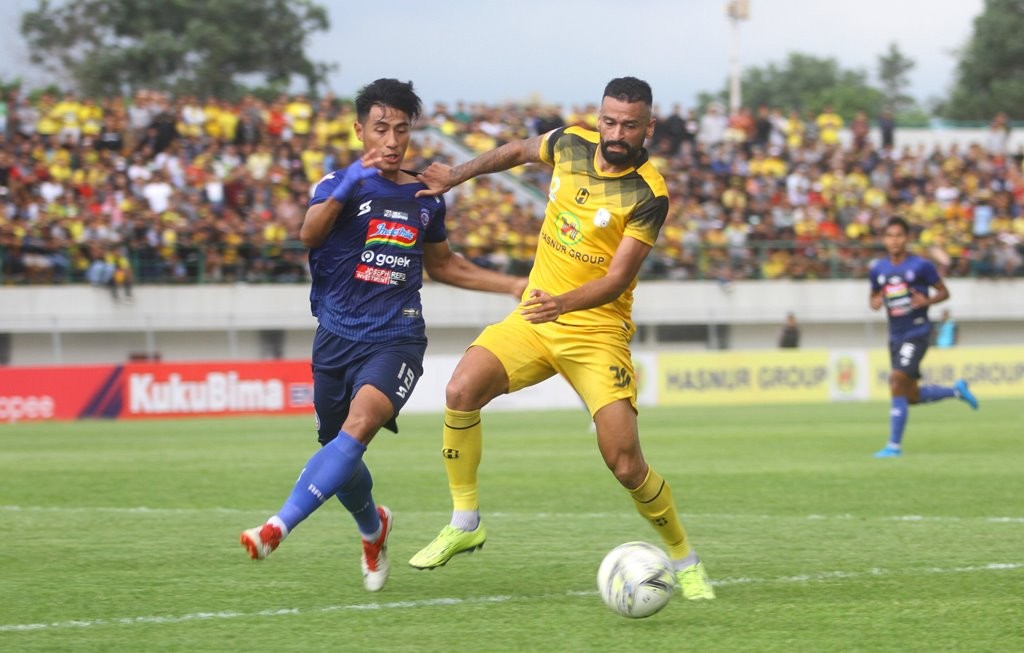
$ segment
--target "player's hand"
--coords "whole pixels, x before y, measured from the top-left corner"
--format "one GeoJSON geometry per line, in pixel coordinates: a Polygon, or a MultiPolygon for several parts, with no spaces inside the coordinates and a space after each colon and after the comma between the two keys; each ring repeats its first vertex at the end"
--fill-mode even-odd
{"type": "Polygon", "coordinates": [[[437,162],[433,162],[423,171],[416,175],[417,179],[428,188],[416,192],[416,197],[427,197],[440,195],[451,189],[454,185],[452,182],[452,167],[446,164],[437,162]]]}
{"type": "Polygon", "coordinates": [[[332,198],[341,203],[346,202],[360,183],[364,180],[380,173],[376,166],[383,158],[377,150],[369,150],[359,160],[349,165],[343,173],[341,181],[334,189],[331,194],[332,198]]]}
{"type": "Polygon", "coordinates": [[[877,310],[881,308],[883,304],[883,300],[881,295],[871,295],[869,305],[872,310],[877,310]]]}
{"type": "Polygon", "coordinates": [[[539,324],[554,321],[562,314],[564,306],[560,297],[551,295],[541,289],[532,289],[529,294],[527,299],[522,302],[520,310],[521,315],[530,323],[539,324]]]}
{"type": "Polygon", "coordinates": [[[918,309],[926,307],[930,304],[929,296],[915,289],[911,288],[910,290],[911,298],[911,305],[914,309],[918,309]]]}

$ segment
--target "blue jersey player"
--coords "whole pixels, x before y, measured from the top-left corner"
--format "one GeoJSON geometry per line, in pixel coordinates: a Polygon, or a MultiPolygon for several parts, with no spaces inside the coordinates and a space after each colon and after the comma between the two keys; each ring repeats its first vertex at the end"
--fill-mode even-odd
{"type": "Polygon", "coordinates": [[[362,540],[363,585],[368,591],[380,591],[388,577],[387,541],[394,520],[391,511],[373,501],[371,475],[362,458],[367,446],[381,427],[397,432],[396,418],[422,374],[426,340],[420,293],[424,271],[434,280],[467,289],[507,293],[520,298],[528,280],[480,268],[450,250],[446,235],[444,198],[415,196],[424,186],[414,173],[401,169],[421,102],[410,83],[380,78],[362,89],[356,99],[356,133],[364,145],[364,155],[350,166],[327,175],[315,186],[300,233],[303,244],[310,248],[311,309],[318,322],[312,353],[315,412],[320,449],[309,459],[282,508],[262,525],[244,531],[240,539],[252,559],[265,559],[298,524],[334,495],[353,516],[362,540]]]}
{"type": "Polygon", "coordinates": [[[881,458],[899,457],[902,453],[901,442],[907,421],[909,405],[958,397],[976,410],[979,404],[963,379],[957,380],[952,387],[933,385],[919,385],[920,364],[929,346],[931,327],[927,312],[929,306],[947,300],[950,293],[935,267],[930,261],[907,252],[909,226],[903,218],[896,216],[887,221],[882,239],[888,256],[875,261],[870,268],[870,307],[875,310],[885,307],[888,317],[891,366],[890,381],[891,403],[889,442],[874,455],[881,458]]]}

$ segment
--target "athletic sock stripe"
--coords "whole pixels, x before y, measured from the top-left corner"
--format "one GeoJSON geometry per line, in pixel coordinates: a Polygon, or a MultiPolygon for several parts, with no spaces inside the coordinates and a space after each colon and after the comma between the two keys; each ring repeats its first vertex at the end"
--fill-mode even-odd
{"type": "Polygon", "coordinates": [[[663,478],[658,490],[654,496],[647,500],[638,500],[639,503],[647,504],[652,502],[656,500],[660,495],[664,489],[666,482],[663,478]]]}
{"type": "Polygon", "coordinates": [[[454,430],[466,430],[478,426],[481,422],[479,419],[478,421],[470,425],[462,427],[455,426],[448,424],[446,421],[444,425],[446,429],[447,428],[454,430]]]}

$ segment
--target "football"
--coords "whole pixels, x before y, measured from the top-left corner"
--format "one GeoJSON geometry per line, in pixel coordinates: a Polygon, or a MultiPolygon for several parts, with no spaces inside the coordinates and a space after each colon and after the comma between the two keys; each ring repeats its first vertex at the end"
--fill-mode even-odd
{"type": "Polygon", "coordinates": [[[599,568],[597,577],[598,589],[605,604],[614,612],[627,618],[643,618],[655,614],[666,606],[676,590],[676,576],[670,561],[661,549],[646,542],[636,541],[619,545],[610,551],[604,558],[599,568]]]}

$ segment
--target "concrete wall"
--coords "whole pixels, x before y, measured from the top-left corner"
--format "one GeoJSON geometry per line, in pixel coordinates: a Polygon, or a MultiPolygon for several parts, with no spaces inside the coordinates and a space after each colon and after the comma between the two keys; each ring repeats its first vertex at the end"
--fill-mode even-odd
{"type": "MultiPolygon", "coordinates": [[[[307,303],[307,285],[272,285],[140,286],[133,303],[114,302],[105,291],[85,286],[0,288],[0,363],[19,365],[72,364],[122,362],[134,355],[157,353],[164,360],[240,360],[308,357],[315,328],[307,303]],[[275,352],[274,342],[264,331],[283,331],[283,338],[275,352]]],[[[881,347],[885,340],[884,316],[867,309],[867,282],[845,280],[812,282],[760,281],[734,283],[728,290],[714,282],[644,282],[637,288],[634,314],[640,329],[636,350],[729,348],[734,349],[773,348],[785,313],[793,310],[802,325],[802,348],[881,347]],[[660,325],[727,325],[683,335],[658,333],[660,325]]],[[[952,298],[944,307],[949,308],[960,324],[962,345],[1024,344],[1024,280],[984,281],[949,279],[952,298]]],[[[502,318],[515,304],[510,297],[470,292],[430,283],[423,291],[431,354],[459,354],[484,325],[502,318]]],[[[931,310],[936,319],[941,306],[931,310]]]]}

